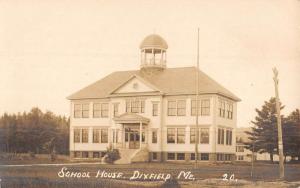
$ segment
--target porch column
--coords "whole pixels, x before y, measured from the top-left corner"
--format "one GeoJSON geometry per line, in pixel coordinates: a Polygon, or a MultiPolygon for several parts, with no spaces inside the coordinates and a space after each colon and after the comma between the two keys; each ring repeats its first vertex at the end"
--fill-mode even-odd
{"type": "Polygon", "coordinates": [[[141,150],[142,142],[142,122],[140,120],[140,135],[139,139],[140,143],[140,148],[141,150]]]}

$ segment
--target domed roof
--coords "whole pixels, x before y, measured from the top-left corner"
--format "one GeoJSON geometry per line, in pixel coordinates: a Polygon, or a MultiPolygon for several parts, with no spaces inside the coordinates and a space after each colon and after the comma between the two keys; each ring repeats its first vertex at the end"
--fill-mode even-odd
{"type": "Polygon", "coordinates": [[[168,47],[168,46],[165,40],[160,36],[156,34],[151,34],[144,38],[144,39],[140,45],[140,49],[147,48],[158,48],[167,49],[168,47]]]}

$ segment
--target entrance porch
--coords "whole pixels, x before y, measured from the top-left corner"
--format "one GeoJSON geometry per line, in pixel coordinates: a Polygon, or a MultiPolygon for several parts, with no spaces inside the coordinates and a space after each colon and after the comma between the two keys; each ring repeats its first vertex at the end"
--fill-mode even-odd
{"type": "Polygon", "coordinates": [[[146,147],[148,142],[148,124],[150,120],[149,119],[134,113],[126,113],[118,117],[115,117],[114,120],[117,125],[113,131],[113,144],[114,148],[116,148],[121,149],[119,148],[128,149],[140,149],[146,147]]]}

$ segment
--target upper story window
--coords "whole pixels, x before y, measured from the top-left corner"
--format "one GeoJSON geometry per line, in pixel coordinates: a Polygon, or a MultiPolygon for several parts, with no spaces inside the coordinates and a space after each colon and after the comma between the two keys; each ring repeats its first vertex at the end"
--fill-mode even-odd
{"type": "Polygon", "coordinates": [[[223,100],[219,100],[219,116],[221,117],[225,117],[225,101],[223,100]]]}
{"type": "Polygon", "coordinates": [[[219,116],[224,118],[233,119],[233,103],[220,99],[219,100],[219,116]]]}
{"type": "MultiPolygon", "coordinates": [[[[210,114],[210,99],[201,99],[203,100],[198,100],[198,115],[205,116],[209,116],[210,114]]],[[[191,100],[191,114],[192,116],[196,116],[197,110],[196,111],[197,107],[196,100],[191,100]]]]}
{"type": "Polygon", "coordinates": [[[185,116],[186,114],[186,100],[178,100],[177,103],[177,115],[180,116],[185,116]]]}
{"type": "Polygon", "coordinates": [[[113,113],[114,117],[118,116],[119,114],[119,103],[114,103],[113,106],[113,113]]]}
{"type": "Polygon", "coordinates": [[[231,103],[227,103],[227,118],[229,119],[233,119],[233,104],[231,103]]]}
{"type": "Polygon", "coordinates": [[[158,116],[158,103],[153,103],[152,106],[152,116],[158,116]]]}
{"type": "Polygon", "coordinates": [[[89,103],[85,103],[81,104],[74,104],[74,118],[88,118],[89,116],[89,103]]]}
{"type": "Polygon", "coordinates": [[[176,116],[176,101],[168,101],[168,116],[176,116]]]}
{"type": "Polygon", "coordinates": [[[206,100],[201,100],[201,115],[204,116],[209,116],[210,114],[210,100],[208,99],[204,99],[206,100]]]}
{"type": "Polygon", "coordinates": [[[93,116],[94,118],[98,118],[103,117],[101,118],[108,117],[108,112],[109,108],[108,107],[108,103],[94,103],[93,106],[93,116]]]}
{"type": "Polygon", "coordinates": [[[102,103],[101,106],[101,117],[108,117],[109,107],[108,103],[102,103]]]}
{"type": "Polygon", "coordinates": [[[168,116],[185,116],[186,114],[186,100],[169,100],[168,103],[168,113],[167,111],[168,116]]]}
{"type": "Polygon", "coordinates": [[[137,113],[144,113],[145,111],[145,102],[146,101],[137,99],[133,99],[131,100],[126,100],[126,112],[137,113]]]}

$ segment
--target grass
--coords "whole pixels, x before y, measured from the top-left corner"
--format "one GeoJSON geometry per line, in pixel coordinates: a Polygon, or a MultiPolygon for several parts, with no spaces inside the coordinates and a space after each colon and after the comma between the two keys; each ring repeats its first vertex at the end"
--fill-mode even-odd
{"type": "MultiPolygon", "coordinates": [[[[4,187],[18,188],[16,187],[45,188],[55,187],[59,188],[92,187],[116,187],[120,188],[131,187],[179,187],[196,187],[200,185],[202,187],[233,186],[246,187],[250,185],[257,187],[277,187],[273,185],[281,185],[278,187],[285,187],[287,186],[296,187],[300,186],[300,164],[285,164],[285,173],[286,177],[285,182],[278,182],[278,164],[272,164],[258,163],[254,165],[254,176],[250,177],[251,169],[251,164],[247,163],[227,164],[220,164],[200,163],[196,170],[193,164],[179,163],[137,163],[125,165],[120,165],[98,164],[93,163],[89,164],[74,164],[55,166],[27,166],[23,167],[17,166],[0,166],[0,171],[1,185],[4,187]],[[174,178],[168,182],[161,181],[146,181],[142,179],[135,181],[129,180],[135,170],[145,173],[169,173],[174,178]],[[59,178],[58,173],[64,166],[74,172],[90,172],[92,178],[59,178]],[[124,178],[118,179],[94,178],[98,170],[104,170],[108,172],[122,172],[124,178]],[[175,179],[181,171],[190,171],[196,177],[195,181],[180,179],[175,179]],[[222,181],[222,175],[226,173],[230,175],[234,174],[236,181],[222,181]],[[299,183],[290,183],[297,181],[299,183]]],[[[6,161],[1,159],[1,164],[14,164],[63,163],[68,163],[72,162],[63,157],[51,162],[49,158],[45,157],[41,158],[38,157],[27,160],[6,161]]]]}

